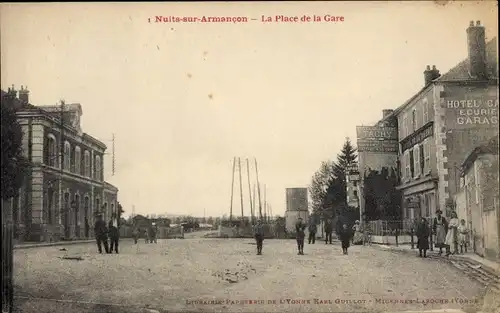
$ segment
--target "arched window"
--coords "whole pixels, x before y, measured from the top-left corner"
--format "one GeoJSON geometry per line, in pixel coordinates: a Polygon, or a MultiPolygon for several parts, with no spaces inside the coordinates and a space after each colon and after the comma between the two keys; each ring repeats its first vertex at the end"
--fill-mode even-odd
{"type": "Polygon", "coordinates": [[[81,174],[81,150],[79,146],[77,146],[75,147],[74,158],[74,165],[75,173],[82,175],[81,174]]]}
{"type": "Polygon", "coordinates": [[[90,152],[86,150],[84,153],[84,175],[88,177],[92,176],[91,175],[90,160],[90,152]]]}
{"type": "Polygon", "coordinates": [[[95,158],[95,179],[100,180],[101,180],[102,171],[101,170],[101,159],[99,155],[98,154],[95,158]]]}
{"type": "Polygon", "coordinates": [[[57,156],[58,158],[56,139],[54,135],[52,134],[48,134],[47,137],[47,158],[46,163],[48,166],[57,167],[57,156]]]}
{"type": "Polygon", "coordinates": [[[70,169],[71,171],[71,146],[69,142],[65,140],[64,145],[64,169],[69,171],[70,169]]]}
{"type": "Polygon", "coordinates": [[[104,202],[104,208],[103,212],[104,210],[103,216],[105,221],[108,221],[109,219],[108,205],[107,201],[105,204],[104,202]]]}

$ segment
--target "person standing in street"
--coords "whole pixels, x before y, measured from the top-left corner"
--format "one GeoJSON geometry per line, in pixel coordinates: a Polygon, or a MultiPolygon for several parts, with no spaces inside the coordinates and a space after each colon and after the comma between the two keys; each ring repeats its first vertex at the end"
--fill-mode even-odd
{"type": "Polygon", "coordinates": [[[303,222],[302,218],[299,217],[297,222],[295,226],[296,230],[296,237],[299,253],[298,251],[298,255],[304,255],[303,248],[304,248],[305,232],[306,226],[303,222]]]}
{"type": "Polygon", "coordinates": [[[467,253],[468,241],[468,234],[469,232],[466,223],[467,222],[463,219],[461,219],[459,227],[458,226],[459,239],[460,253],[467,253]]]}
{"type": "Polygon", "coordinates": [[[309,233],[308,242],[310,244],[315,244],[317,229],[317,225],[313,222],[312,221],[309,225],[308,229],[309,233]]]}
{"type": "Polygon", "coordinates": [[[347,225],[348,224],[343,224],[342,229],[341,229],[339,234],[340,236],[343,253],[343,254],[347,255],[348,253],[348,249],[350,245],[351,237],[351,231],[347,225]]]}
{"type": "Polygon", "coordinates": [[[426,253],[429,248],[429,241],[430,231],[426,217],[422,217],[421,220],[417,226],[416,234],[418,241],[417,240],[417,245],[419,252],[419,257],[423,257],[425,258],[427,257],[426,253]]]}
{"type": "Polygon", "coordinates": [[[263,244],[264,238],[264,229],[262,223],[260,219],[258,219],[256,223],[256,225],[254,225],[254,236],[256,240],[257,248],[257,255],[261,255],[262,253],[263,244]]]}
{"type": "Polygon", "coordinates": [[[115,213],[113,213],[108,225],[110,242],[110,253],[114,252],[113,251],[113,249],[117,255],[118,253],[119,231],[119,227],[118,220],[115,213]]]}
{"type": "Polygon", "coordinates": [[[447,250],[446,254],[448,257],[451,253],[456,254],[458,251],[458,228],[460,223],[459,222],[457,214],[455,211],[451,212],[451,218],[448,224],[448,229],[445,240],[446,250],[447,250]],[[453,249],[453,251],[450,250],[453,249]]]}
{"type": "Polygon", "coordinates": [[[139,234],[139,230],[135,225],[132,232],[132,235],[134,240],[134,244],[137,244],[138,242],[139,234]]]}
{"type": "Polygon", "coordinates": [[[103,214],[98,214],[96,217],[96,221],[94,227],[94,233],[96,237],[97,245],[99,254],[100,253],[102,253],[102,245],[104,245],[105,251],[106,253],[110,253],[107,238],[108,232],[105,221],[103,220],[102,215],[103,214]]]}
{"type": "Polygon", "coordinates": [[[448,229],[448,225],[447,221],[442,215],[442,211],[438,209],[436,212],[436,216],[437,215],[434,219],[433,224],[433,233],[435,234],[436,238],[436,242],[435,247],[439,248],[439,253],[441,256],[442,252],[442,248],[446,248],[445,242],[446,236],[448,229]]]}
{"type": "Polygon", "coordinates": [[[328,218],[325,224],[325,244],[332,244],[333,223],[333,221],[329,218],[328,218]]]}

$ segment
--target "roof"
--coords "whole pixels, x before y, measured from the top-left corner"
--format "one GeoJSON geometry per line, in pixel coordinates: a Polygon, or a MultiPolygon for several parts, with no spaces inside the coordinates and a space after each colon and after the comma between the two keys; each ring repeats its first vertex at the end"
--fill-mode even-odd
{"type": "MultiPolygon", "coordinates": [[[[471,80],[471,77],[469,73],[469,58],[467,58],[458,63],[457,65],[448,71],[448,72],[434,81],[440,82],[465,81],[471,80]]],[[[498,78],[498,60],[497,37],[496,36],[486,44],[486,58],[488,77],[491,78],[498,78]]]]}
{"type": "MultiPolygon", "coordinates": [[[[462,82],[473,81],[469,73],[469,58],[467,57],[446,73],[433,81],[433,83],[458,82],[462,82]]],[[[486,44],[486,58],[488,74],[489,78],[498,79],[498,58],[497,37],[495,37],[486,44]]],[[[417,97],[433,85],[434,84],[430,84],[423,87],[406,101],[392,112],[391,114],[378,121],[377,123],[383,122],[396,115],[400,112],[417,97]]]]}
{"type": "Polygon", "coordinates": [[[120,190],[115,186],[110,183],[105,181],[104,184],[104,188],[105,188],[112,191],[117,192],[120,190]]]}
{"type": "Polygon", "coordinates": [[[462,174],[468,170],[474,163],[480,155],[488,154],[495,155],[499,155],[499,145],[498,136],[493,136],[487,143],[483,145],[478,146],[471,151],[467,156],[462,164],[462,174]]]}

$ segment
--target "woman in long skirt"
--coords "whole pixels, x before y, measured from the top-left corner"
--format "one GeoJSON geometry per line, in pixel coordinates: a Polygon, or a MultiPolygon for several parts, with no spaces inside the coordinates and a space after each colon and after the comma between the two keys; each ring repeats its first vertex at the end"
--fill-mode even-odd
{"type": "Polygon", "coordinates": [[[457,251],[458,245],[458,237],[457,230],[459,225],[459,221],[456,212],[452,212],[450,221],[448,225],[448,229],[445,241],[447,252],[447,256],[451,254],[450,250],[452,246],[454,255],[457,251]]]}
{"type": "Polygon", "coordinates": [[[448,229],[448,225],[447,221],[442,215],[442,211],[438,209],[436,212],[436,216],[437,215],[434,219],[433,226],[433,232],[436,236],[435,247],[439,248],[439,253],[441,256],[442,252],[442,249],[447,247],[446,246],[445,241],[446,240],[446,236],[448,229]]]}

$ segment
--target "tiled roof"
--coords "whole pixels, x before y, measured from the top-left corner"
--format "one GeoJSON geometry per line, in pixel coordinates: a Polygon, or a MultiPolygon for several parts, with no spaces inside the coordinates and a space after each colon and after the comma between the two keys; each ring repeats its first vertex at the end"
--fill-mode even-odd
{"type": "MultiPolygon", "coordinates": [[[[498,60],[497,38],[496,36],[486,44],[486,59],[487,63],[488,77],[493,78],[498,78],[498,60]]],[[[440,82],[441,81],[465,81],[470,79],[469,71],[468,67],[469,63],[469,59],[467,58],[462,61],[453,68],[448,71],[448,72],[434,81],[440,82]]]]}

